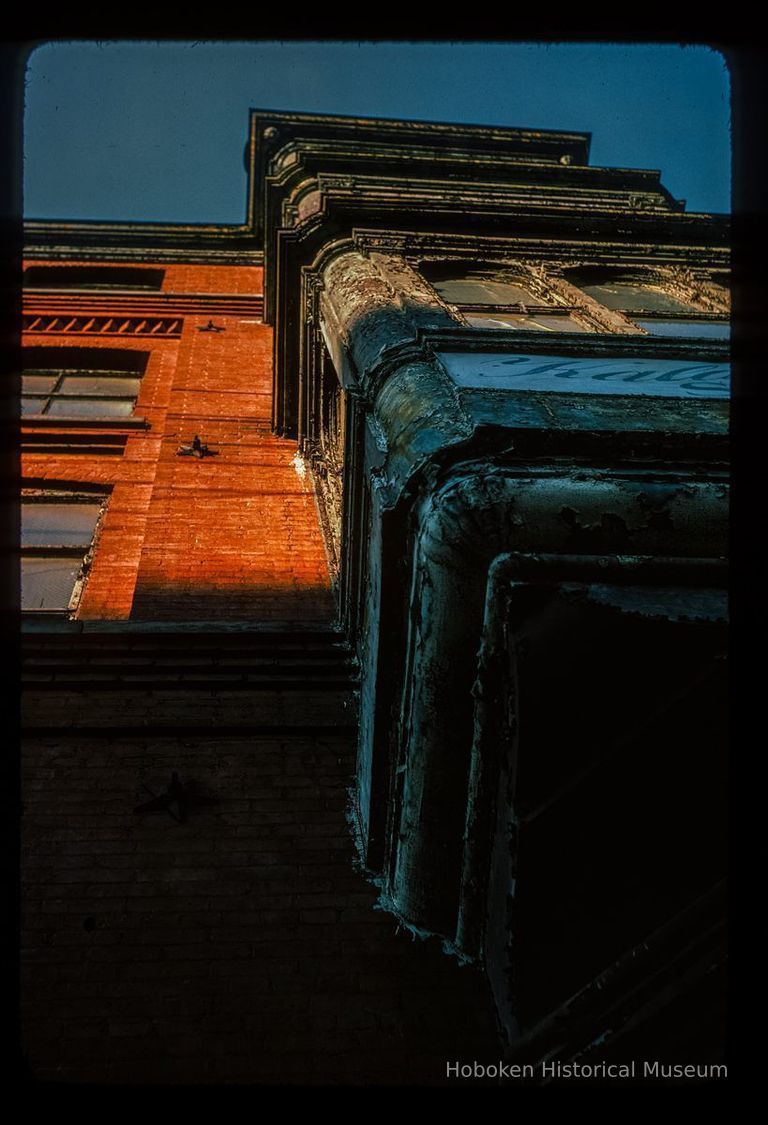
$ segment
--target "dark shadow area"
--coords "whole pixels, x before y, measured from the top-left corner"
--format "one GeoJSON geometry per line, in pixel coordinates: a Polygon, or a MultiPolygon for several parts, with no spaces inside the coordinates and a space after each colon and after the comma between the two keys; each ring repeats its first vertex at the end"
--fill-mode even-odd
{"type": "Polygon", "coordinates": [[[518,682],[521,700],[516,805],[519,820],[518,887],[514,908],[513,941],[519,1016],[529,1027],[693,903],[727,873],[727,691],[724,624],[650,619],[554,600],[522,630],[518,682]]]}
{"type": "Polygon", "coordinates": [[[230,578],[218,584],[212,579],[205,581],[198,579],[185,582],[183,577],[169,573],[166,581],[138,579],[130,616],[130,620],[163,621],[211,620],[215,619],[259,621],[263,620],[332,622],[336,616],[336,604],[330,587],[313,582],[305,584],[259,585],[248,579],[235,583],[230,578]]]}
{"type": "Polygon", "coordinates": [[[55,739],[27,739],[24,766],[40,778],[24,821],[26,927],[23,938],[23,1047],[37,1081],[137,1083],[205,1082],[446,1084],[446,1061],[497,1058],[498,1047],[489,997],[481,974],[445,955],[437,941],[415,942],[392,915],[374,908],[378,893],[353,866],[354,848],[345,818],[347,790],[354,764],[354,735],[222,737],[218,729],[195,737],[103,737],[83,743],[76,731],[55,739]],[[135,807],[164,790],[175,773],[181,786],[203,797],[182,821],[178,815],[135,815],[135,807]],[[66,769],[74,754],[90,781],[62,807],[52,769],[66,769]],[[92,790],[109,762],[109,802],[93,802],[92,790]]]}
{"type": "Polygon", "coordinates": [[[105,290],[112,289],[161,290],[166,270],[140,267],[91,265],[77,266],[30,266],[24,271],[23,282],[26,287],[32,289],[82,289],[105,290]]]}
{"type": "Polygon", "coordinates": [[[29,346],[21,348],[24,371],[47,370],[87,371],[108,371],[133,372],[142,375],[146,370],[150,352],[134,349],[72,346],[68,347],[29,346]]]}

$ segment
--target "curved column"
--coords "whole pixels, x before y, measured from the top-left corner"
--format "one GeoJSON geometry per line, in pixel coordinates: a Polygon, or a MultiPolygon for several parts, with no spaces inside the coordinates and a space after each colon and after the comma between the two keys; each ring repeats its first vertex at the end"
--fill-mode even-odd
{"type": "Polygon", "coordinates": [[[489,569],[495,557],[503,552],[543,552],[556,555],[676,556],[684,558],[707,558],[726,555],[726,502],[722,483],[658,474],[652,479],[588,471],[513,475],[509,470],[484,469],[453,477],[425,507],[416,541],[399,768],[403,776],[403,792],[391,893],[398,912],[414,925],[452,937],[456,931],[473,723],[472,687],[475,679],[489,569]]]}

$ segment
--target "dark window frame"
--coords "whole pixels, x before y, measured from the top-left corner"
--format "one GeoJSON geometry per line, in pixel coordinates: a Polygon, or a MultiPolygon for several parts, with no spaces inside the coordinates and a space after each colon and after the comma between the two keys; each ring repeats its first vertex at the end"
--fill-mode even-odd
{"type": "Polygon", "coordinates": [[[26,367],[22,372],[21,402],[23,419],[45,419],[54,418],[58,421],[66,419],[79,420],[84,417],[93,418],[103,417],[105,421],[113,422],[117,419],[132,417],[140,394],[142,373],[137,371],[117,370],[109,368],[59,367],[26,367]],[[72,394],[63,393],[63,385],[66,378],[97,379],[116,379],[138,383],[135,393],[123,395],[90,393],[82,390],[72,394]],[[125,414],[90,414],[78,413],[75,409],[71,412],[51,413],[51,407],[54,402],[75,404],[79,400],[92,401],[101,403],[112,402],[131,402],[131,410],[125,414]],[[24,387],[25,378],[36,377],[54,377],[54,385],[47,391],[35,391],[24,387]],[[42,402],[42,407],[39,411],[24,413],[24,403],[31,402],[42,402]]]}
{"type": "Polygon", "coordinates": [[[149,293],[162,291],[166,273],[164,268],[138,266],[124,263],[106,265],[102,263],[70,264],[54,264],[42,265],[33,263],[24,268],[23,287],[30,290],[73,291],[124,291],[149,293]]]}

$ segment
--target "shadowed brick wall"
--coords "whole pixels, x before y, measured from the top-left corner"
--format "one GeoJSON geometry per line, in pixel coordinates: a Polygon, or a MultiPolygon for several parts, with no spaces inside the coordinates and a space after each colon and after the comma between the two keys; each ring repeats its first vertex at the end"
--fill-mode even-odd
{"type": "Polygon", "coordinates": [[[446,956],[435,941],[414,941],[392,915],[374,909],[378,893],[357,870],[345,810],[354,767],[355,730],[347,659],[335,633],[122,633],[86,630],[82,635],[30,636],[26,643],[27,735],[23,760],[23,1040],[30,1072],[40,1081],[87,1082],[442,1083],[448,1061],[497,1060],[498,1050],[489,999],[481,973],[446,956]],[[134,809],[165,791],[175,770],[188,790],[217,803],[191,807],[183,824],[166,811],[135,813],[134,809]]]}

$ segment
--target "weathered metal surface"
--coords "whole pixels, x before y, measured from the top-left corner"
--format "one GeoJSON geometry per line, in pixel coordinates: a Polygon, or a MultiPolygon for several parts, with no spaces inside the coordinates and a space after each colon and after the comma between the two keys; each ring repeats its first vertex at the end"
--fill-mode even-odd
{"type": "Polygon", "coordinates": [[[438,356],[458,386],[463,388],[523,390],[541,393],[554,392],[596,395],[626,395],[682,399],[703,398],[727,399],[729,394],[729,368],[727,363],[712,363],[659,358],[614,357],[610,358],[575,358],[554,354],[534,356],[484,353],[442,353],[438,356]]]}
{"type": "Polygon", "coordinates": [[[568,393],[539,393],[535,391],[477,390],[460,390],[459,398],[464,412],[477,426],[491,426],[516,431],[518,446],[521,431],[534,431],[529,441],[537,442],[540,449],[551,448],[559,441],[561,445],[565,435],[591,434],[598,442],[641,442],[645,434],[653,456],[660,462],[669,457],[670,439],[674,434],[680,455],[682,442],[691,450],[706,434],[719,441],[722,457],[724,441],[728,433],[728,403],[721,400],[658,400],[648,396],[639,396],[631,400],[631,409],[625,396],[593,396],[568,393]]]}
{"type": "Polygon", "coordinates": [[[400,744],[404,787],[392,897],[403,916],[420,926],[451,935],[455,929],[472,722],[471,697],[489,568],[494,557],[505,550],[572,554],[675,555],[684,558],[725,556],[727,545],[727,507],[722,482],[659,475],[654,481],[596,471],[553,471],[539,475],[479,469],[456,476],[425,504],[416,545],[400,744]]]}
{"type": "MultiPolygon", "coordinates": [[[[318,322],[348,408],[341,588],[361,660],[361,713],[356,802],[364,834],[391,893],[387,903],[413,926],[458,939],[466,953],[484,943],[489,972],[503,975],[508,931],[501,915],[491,943],[469,901],[506,903],[503,865],[489,868],[489,852],[510,833],[502,806],[476,830],[492,838],[461,887],[472,817],[485,798],[469,777],[472,743],[492,759],[498,708],[514,708],[514,687],[496,671],[510,656],[503,642],[494,655],[483,624],[491,606],[495,625],[504,617],[488,582],[496,557],[509,551],[555,556],[581,612],[654,622],[720,615],[717,586],[726,545],[726,496],[722,477],[729,416],[725,387],[711,384],[724,373],[728,351],[716,342],[651,340],[625,313],[604,308],[567,279],[569,269],[635,267],[650,271],[675,296],[714,316],[728,309],[711,271],[727,268],[727,220],[686,214],[650,173],[594,169],[538,156],[537,166],[486,136],[435,147],[435,167],[423,176],[432,139],[363,120],[335,125],[293,115],[259,116],[258,159],[270,161],[262,203],[277,296],[278,381],[285,403],[280,424],[304,437],[313,406],[313,345],[289,342],[318,322]],[[424,260],[520,268],[538,299],[572,307],[585,332],[552,348],[544,335],[467,330],[417,271],[424,260]],[[635,573],[642,590],[624,581],[618,594],[606,579],[606,563],[635,573]],[[472,379],[494,362],[535,379],[472,379]],[[550,384],[542,381],[542,364],[559,364],[550,384]],[[713,576],[713,593],[704,595],[701,575],[713,576]],[[677,576],[659,586],[664,565],[677,576]]],[[[499,989],[496,996],[512,1031],[510,998],[499,989]]]]}

